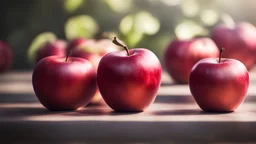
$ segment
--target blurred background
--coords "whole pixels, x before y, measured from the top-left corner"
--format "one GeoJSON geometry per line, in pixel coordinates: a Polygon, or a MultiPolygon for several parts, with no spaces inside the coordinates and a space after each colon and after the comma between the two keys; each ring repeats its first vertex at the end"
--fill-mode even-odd
{"type": "Polygon", "coordinates": [[[130,47],[143,47],[152,50],[159,58],[162,62],[163,53],[167,44],[175,37],[184,38],[191,38],[197,36],[205,36],[209,35],[212,28],[217,24],[223,22],[223,16],[226,20],[231,17],[236,21],[247,21],[256,26],[256,17],[253,16],[256,8],[256,0],[163,0],[24,0],[20,1],[16,0],[0,0],[0,39],[8,41],[13,50],[14,58],[13,69],[32,69],[33,65],[28,59],[27,54],[28,49],[31,45],[35,37],[44,32],[53,32],[59,39],[69,40],[78,37],[94,38],[107,32],[109,36],[117,36],[122,40],[130,47]]]}

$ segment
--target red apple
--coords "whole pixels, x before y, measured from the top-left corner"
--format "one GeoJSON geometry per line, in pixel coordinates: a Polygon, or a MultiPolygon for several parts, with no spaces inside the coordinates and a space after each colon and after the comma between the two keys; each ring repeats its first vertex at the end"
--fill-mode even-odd
{"type": "MultiPolygon", "coordinates": [[[[69,45],[68,50],[70,50],[72,51],[70,56],[75,57],[80,57],[90,61],[93,65],[95,69],[95,72],[97,72],[98,65],[101,58],[107,53],[115,51],[117,51],[120,49],[115,45],[113,44],[111,40],[105,39],[97,40],[91,39],[77,38],[70,42],[69,45]]],[[[97,88],[95,95],[91,101],[90,104],[98,104],[103,103],[102,98],[98,89],[97,88]]]]}
{"type": "Polygon", "coordinates": [[[95,93],[96,89],[96,76],[94,68],[90,62],[86,60],[81,58],[70,57],[66,61],[64,57],[52,56],[48,56],[50,57],[45,58],[38,62],[34,70],[32,79],[33,85],[34,90],[36,95],[43,106],[50,110],[75,110],[89,103],[91,99],[95,93]]]}
{"type": "Polygon", "coordinates": [[[138,48],[130,50],[125,46],[119,43],[115,38],[113,42],[118,45],[123,47],[127,50],[125,51],[111,52],[104,56],[100,61],[97,73],[97,80],[99,89],[102,96],[105,101],[113,110],[121,112],[137,112],[145,110],[155,99],[157,94],[158,89],[160,85],[162,70],[161,64],[155,54],[149,50],[142,48],[138,48]]]}
{"type": "Polygon", "coordinates": [[[219,48],[225,48],[226,52],[224,53],[223,57],[227,57],[236,59],[242,62],[247,68],[249,70],[253,67],[255,60],[256,56],[255,51],[256,53],[256,29],[252,24],[245,22],[240,22],[233,26],[234,27],[229,27],[223,24],[217,25],[213,30],[212,34],[212,38],[219,48]]]}
{"type": "Polygon", "coordinates": [[[183,84],[187,84],[189,79],[189,75],[192,68],[195,63],[204,58],[213,57],[217,57],[219,53],[218,49],[214,42],[211,39],[207,38],[193,38],[195,39],[187,40],[175,40],[170,43],[167,47],[167,50],[165,51],[164,60],[166,69],[170,76],[178,83],[183,84]]]}
{"type": "Polygon", "coordinates": [[[4,72],[5,71],[11,66],[13,57],[12,56],[12,52],[10,46],[9,47],[8,43],[5,42],[0,40],[0,73],[4,72]]]}
{"type": "Polygon", "coordinates": [[[66,53],[66,42],[62,40],[57,40],[49,42],[48,42],[44,44],[37,50],[36,55],[36,62],[37,62],[46,57],[50,56],[54,56],[54,55],[56,56],[65,57],[66,53]]]}
{"type": "Polygon", "coordinates": [[[248,72],[244,64],[237,60],[225,58],[226,59],[209,58],[200,60],[198,63],[196,63],[191,72],[190,77],[189,84],[190,90],[194,98],[201,109],[208,112],[231,112],[237,109],[237,108],[244,100],[246,96],[248,88],[249,82],[249,77],[248,72]]]}

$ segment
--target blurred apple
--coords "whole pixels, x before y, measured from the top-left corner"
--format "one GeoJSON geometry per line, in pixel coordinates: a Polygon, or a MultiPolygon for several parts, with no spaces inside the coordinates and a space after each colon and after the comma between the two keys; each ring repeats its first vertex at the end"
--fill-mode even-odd
{"type": "Polygon", "coordinates": [[[46,57],[55,55],[53,56],[65,57],[66,55],[66,48],[67,44],[66,41],[58,39],[54,33],[50,32],[43,32],[34,38],[28,50],[28,57],[31,63],[33,63],[37,62],[46,57]]]}
{"type": "Polygon", "coordinates": [[[57,41],[49,42],[48,42],[41,46],[38,50],[36,54],[36,62],[37,62],[46,57],[50,56],[54,56],[54,55],[56,56],[65,57],[66,53],[66,42],[62,40],[55,40],[57,41]]]}
{"type": "Polygon", "coordinates": [[[72,50],[78,47],[79,46],[83,45],[87,40],[87,39],[80,37],[75,39],[74,39],[69,42],[68,45],[68,50],[72,50]]]}
{"type": "MultiPolygon", "coordinates": [[[[113,44],[111,40],[107,39],[99,39],[101,40],[91,39],[78,38],[73,40],[69,42],[68,50],[72,51],[70,55],[70,56],[75,57],[80,57],[85,59],[89,61],[93,64],[95,70],[95,74],[97,72],[98,66],[101,59],[104,55],[110,52],[118,51],[120,48],[113,44]]],[[[103,103],[103,100],[101,96],[98,87],[93,98],[90,103],[91,104],[98,104],[103,103]]]]}
{"type": "Polygon", "coordinates": [[[10,47],[7,42],[1,41],[0,39],[0,73],[4,72],[5,71],[11,66],[13,58],[12,56],[12,52],[10,47]]]}
{"type": "Polygon", "coordinates": [[[213,30],[211,36],[213,40],[219,48],[225,48],[225,52],[223,55],[223,57],[231,58],[236,59],[242,62],[246,67],[249,71],[253,66],[256,58],[256,28],[251,24],[247,22],[240,22],[233,25],[229,25],[221,24],[217,25],[213,30]]]}
{"type": "Polygon", "coordinates": [[[209,38],[205,38],[203,37],[201,38],[196,38],[188,40],[177,40],[179,39],[173,40],[167,47],[167,51],[166,49],[164,57],[165,65],[166,69],[170,76],[174,79],[176,83],[183,84],[188,84],[189,76],[192,68],[195,63],[204,58],[213,57],[218,57],[219,53],[219,51],[217,47],[213,41],[209,38]]]}

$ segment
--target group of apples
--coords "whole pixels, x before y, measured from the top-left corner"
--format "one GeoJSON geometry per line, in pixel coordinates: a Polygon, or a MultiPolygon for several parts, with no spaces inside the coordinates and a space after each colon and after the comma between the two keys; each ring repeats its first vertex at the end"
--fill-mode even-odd
{"type": "MultiPolygon", "coordinates": [[[[51,110],[75,110],[90,103],[95,104],[102,102],[101,95],[104,100],[113,110],[122,112],[135,111],[144,111],[155,100],[161,81],[162,67],[160,62],[154,53],[147,49],[141,48],[128,49],[126,45],[115,37],[112,41],[108,39],[102,39],[98,40],[94,39],[77,38],[68,42],[56,39],[56,40],[44,43],[36,52],[35,59],[37,63],[33,71],[32,82],[35,93],[42,105],[51,110]],[[120,46],[124,49],[120,51],[120,46]]],[[[227,112],[234,111],[244,100],[248,89],[249,81],[248,69],[249,71],[255,62],[256,56],[256,28],[249,23],[243,22],[232,27],[228,27],[224,25],[217,25],[213,31],[211,39],[207,37],[196,38],[188,40],[174,40],[168,45],[164,56],[165,66],[167,71],[176,82],[182,84],[188,84],[192,95],[202,110],[212,112],[227,112]]],[[[11,53],[9,46],[1,40],[0,45],[0,71],[4,70],[11,64],[11,53]]]]}
{"type": "Polygon", "coordinates": [[[203,111],[222,112],[234,111],[245,99],[249,83],[249,77],[248,72],[254,65],[256,58],[256,28],[248,22],[240,22],[231,27],[223,24],[218,25],[212,30],[211,38],[205,37],[196,38],[188,40],[173,40],[168,46],[164,58],[166,69],[167,71],[176,82],[180,84],[189,84],[190,91],[197,103],[203,111]],[[222,58],[222,53],[225,58],[222,58]],[[219,56],[219,59],[215,58],[219,56]]]}
{"type": "Polygon", "coordinates": [[[98,40],[92,39],[78,38],[71,41],[66,45],[64,41],[58,40],[45,43],[37,50],[35,58],[37,62],[33,72],[32,81],[35,93],[41,103],[49,110],[75,110],[90,103],[93,104],[97,104],[101,102],[103,96],[104,100],[110,107],[116,111],[142,111],[154,101],[161,81],[161,76],[162,70],[160,62],[154,53],[146,49],[136,49],[130,50],[120,41],[115,38],[113,42],[108,39],[102,39],[98,40]],[[120,47],[126,48],[124,51],[120,51],[120,47]]]}

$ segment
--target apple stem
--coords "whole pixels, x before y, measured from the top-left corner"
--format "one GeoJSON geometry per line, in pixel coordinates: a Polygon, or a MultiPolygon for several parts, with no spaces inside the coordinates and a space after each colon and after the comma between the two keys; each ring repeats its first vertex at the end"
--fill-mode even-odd
{"type": "Polygon", "coordinates": [[[72,51],[70,50],[69,50],[66,56],[65,62],[67,62],[70,55],[72,51]]]}
{"type": "Polygon", "coordinates": [[[126,51],[128,56],[130,56],[129,50],[127,46],[124,45],[119,42],[118,42],[116,37],[114,37],[114,40],[112,42],[118,46],[123,47],[126,51]]]}
{"type": "Polygon", "coordinates": [[[221,61],[222,55],[225,49],[223,48],[221,48],[220,53],[219,60],[219,64],[221,61]]]}

